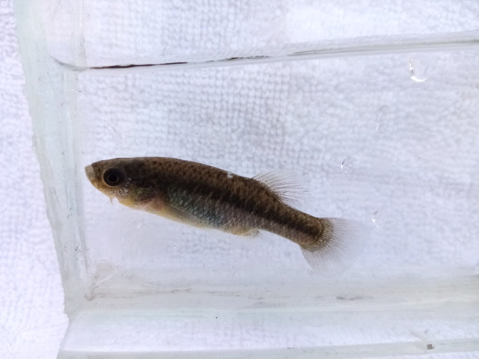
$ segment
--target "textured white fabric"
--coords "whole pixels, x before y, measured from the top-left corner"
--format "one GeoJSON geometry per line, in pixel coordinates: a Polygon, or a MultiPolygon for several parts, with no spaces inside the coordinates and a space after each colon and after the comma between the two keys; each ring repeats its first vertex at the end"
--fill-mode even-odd
{"type": "MultiPolygon", "coordinates": [[[[428,68],[420,75],[429,79],[423,84],[412,81],[408,67],[410,54],[162,74],[131,74],[126,76],[90,78],[88,74],[79,75],[79,115],[87,138],[81,138],[82,162],[116,156],[167,155],[211,163],[243,175],[279,168],[297,170],[304,177],[313,201],[307,209],[316,215],[347,215],[369,222],[373,217],[381,228],[374,233],[366,254],[356,267],[366,272],[380,269],[393,275],[404,269],[432,275],[437,267],[443,273],[462,266],[472,268],[477,260],[478,243],[473,241],[479,229],[470,214],[477,209],[477,202],[469,199],[477,195],[475,184],[479,178],[475,158],[477,126],[474,121],[478,111],[476,81],[477,52],[415,56],[416,66],[428,68]]],[[[324,1],[325,6],[309,11],[312,4],[303,0],[295,11],[281,12],[285,8],[295,10],[289,1],[270,14],[267,7],[220,6],[215,18],[206,5],[199,16],[182,1],[160,8],[166,22],[155,18],[156,2],[144,2],[144,8],[128,0],[112,7],[110,1],[85,2],[85,51],[90,65],[145,61],[172,55],[189,56],[196,51],[215,53],[226,44],[226,52],[241,49],[246,56],[250,48],[343,37],[472,30],[476,3],[464,2],[464,6],[451,8],[452,1],[439,1],[433,12],[437,14],[454,14],[441,20],[420,18],[425,10],[392,1],[386,7],[394,21],[387,29],[381,13],[373,11],[381,2],[369,3],[370,28],[353,23],[362,17],[361,9],[352,7],[340,15],[323,18],[320,29],[313,24],[320,14],[335,14],[342,9],[324,1]],[[225,33],[217,32],[223,25],[218,14],[224,14],[234,26],[225,33]],[[141,13],[151,13],[150,19],[142,22],[141,13]]],[[[63,299],[56,258],[46,215],[37,162],[31,147],[31,120],[22,94],[23,79],[17,55],[11,2],[0,2],[0,167],[4,183],[0,187],[0,356],[3,358],[54,358],[66,325],[66,317],[62,314],[63,299]]],[[[123,208],[114,207],[83,178],[87,243],[99,290],[132,288],[136,282],[156,289],[194,283],[214,284],[225,279],[244,283],[245,279],[262,283],[278,278],[280,272],[287,280],[290,273],[284,267],[296,270],[307,281],[307,270],[298,248],[275,237],[274,242],[262,241],[253,249],[225,241],[225,238],[215,234],[212,239],[207,234],[123,208]],[[110,281],[116,273],[119,282],[110,281]]],[[[61,2],[53,9],[59,16],[71,13],[71,2],[61,2]]],[[[60,47],[71,44],[72,38],[62,33],[60,47]]],[[[66,15],[59,26],[72,23],[66,15]]],[[[213,334],[205,342],[215,343],[213,334]]]]}
{"type": "MultiPolygon", "coordinates": [[[[85,135],[81,144],[83,165],[111,157],[168,156],[203,162],[246,176],[279,169],[300,176],[310,195],[305,211],[319,217],[343,217],[355,219],[371,225],[377,224],[367,248],[354,270],[367,273],[422,276],[447,275],[457,269],[469,268],[471,274],[478,260],[479,242],[474,241],[479,225],[471,215],[478,205],[474,197],[479,172],[476,164],[479,129],[475,116],[479,108],[476,86],[478,52],[466,51],[355,57],[199,70],[136,73],[116,76],[94,76],[87,73],[79,75],[79,108],[85,135]],[[421,83],[412,80],[407,66],[410,58],[426,66],[428,79],[421,83]]],[[[116,273],[134,274],[163,288],[172,283],[218,282],[229,271],[236,274],[228,282],[254,279],[259,282],[309,280],[308,269],[297,246],[283,239],[270,236],[254,241],[255,248],[241,248],[242,239],[198,230],[121,206],[113,205],[83,177],[86,239],[93,266],[106,262],[116,268],[116,273]],[[173,274],[165,277],[161,270],[172,270],[173,274]],[[286,264],[291,271],[281,272],[286,264]]]]}
{"type": "Polygon", "coordinates": [[[35,157],[32,142],[32,125],[24,92],[24,80],[15,31],[13,8],[11,0],[0,0],[0,7],[0,200],[0,358],[5,359],[50,359],[55,357],[67,324],[67,319],[63,312],[63,293],[51,231],[47,218],[38,162],[35,157]]]}

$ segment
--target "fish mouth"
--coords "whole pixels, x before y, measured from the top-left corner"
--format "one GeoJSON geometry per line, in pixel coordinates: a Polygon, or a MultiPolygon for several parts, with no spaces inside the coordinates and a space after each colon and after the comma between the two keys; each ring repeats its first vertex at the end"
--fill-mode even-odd
{"type": "Polygon", "coordinates": [[[94,168],[90,165],[85,167],[85,172],[88,178],[92,184],[94,183],[95,179],[95,172],[94,168]]]}

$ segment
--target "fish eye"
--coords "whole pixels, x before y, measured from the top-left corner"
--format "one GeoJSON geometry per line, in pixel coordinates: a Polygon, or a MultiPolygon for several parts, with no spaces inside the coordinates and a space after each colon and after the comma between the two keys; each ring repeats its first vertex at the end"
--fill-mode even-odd
{"type": "Polygon", "coordinates": [[[118,186],[124,182],[125,178],[125,177],[122,171],[116,168],[110,168],[105,171],[103,175],[103,179],[106,184],[111,187],[118,186]]]}

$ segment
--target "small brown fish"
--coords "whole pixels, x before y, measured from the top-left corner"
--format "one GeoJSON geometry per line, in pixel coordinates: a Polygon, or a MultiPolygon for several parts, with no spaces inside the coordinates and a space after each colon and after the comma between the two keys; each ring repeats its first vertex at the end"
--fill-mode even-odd
{"type": "Polygon", "coordinates": [[[117,198],[121,204],[136,209],[145,211],[196,227],[213,228],[239,236],[255,236],[261,231],[268,231],[288,239],[299,245],[307,261],[313,268],[322,269],[332,265],[349,263],[340,263],[350,259],[365,233],[362,225],[347,220],[334,218],[317,218],[300,211],[291,205],[293,199],[288,193],[294,193],[292,182],[285,180],[273,173],[247,178],[207,165],[173,158],[153,157],[119,158],[95,162],[85,168],[87,177],[96,188],[111,198],[117,198]]]}

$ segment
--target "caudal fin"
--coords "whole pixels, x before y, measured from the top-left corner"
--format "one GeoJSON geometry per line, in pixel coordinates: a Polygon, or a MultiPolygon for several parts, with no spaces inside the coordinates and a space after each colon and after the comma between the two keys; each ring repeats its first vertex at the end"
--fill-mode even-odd
{"type": "Polygon", "coordinates": [[[311,245],[301,247],[304,256],[309,265],[316,271],[320,272],[326,275],[338,275],[351,265],[354,260],[360,253],[366,242],[369,232],[368,228],[361,223],[349,220],[336,218],[323,218],[318,220],[322,223],[324,229],[321,238],[318,238],[317,242],[311,245]]]}

